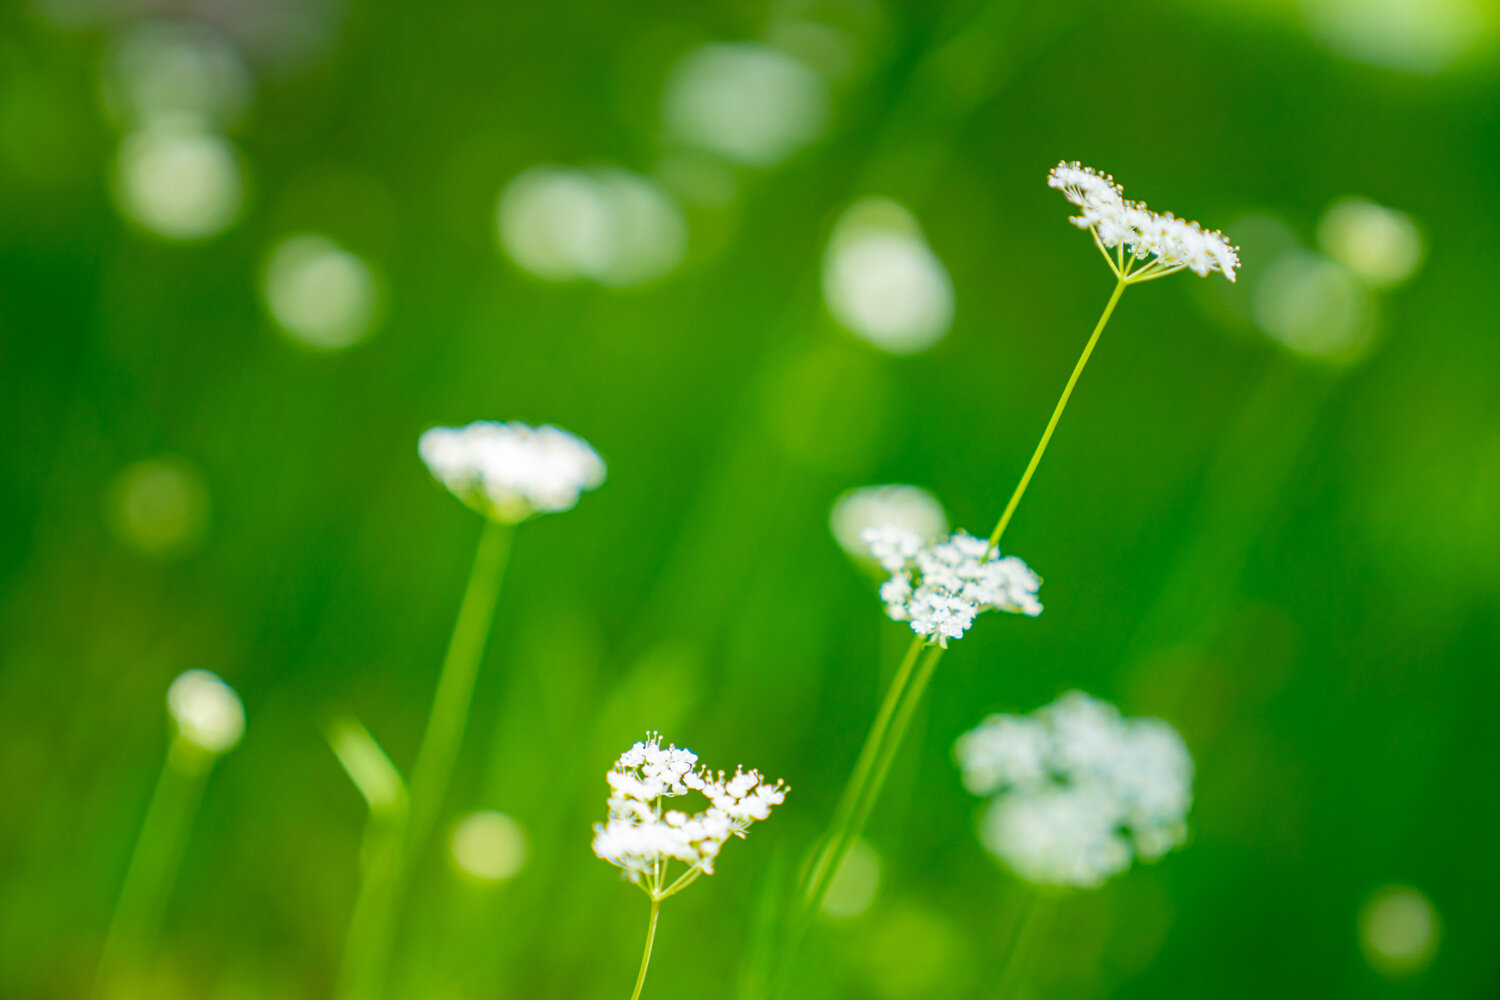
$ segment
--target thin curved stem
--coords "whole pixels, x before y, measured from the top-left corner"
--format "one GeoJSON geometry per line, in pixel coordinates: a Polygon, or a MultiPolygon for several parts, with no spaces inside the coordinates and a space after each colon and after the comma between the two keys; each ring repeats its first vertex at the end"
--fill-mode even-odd
{"type": "Polygon", "coordinates": [[[486,521],[447,650],[410,781],[407,807],[389,817],[371,818],[365,841],[361,886],[351,918],[344,961],[335,995],[341,1000],[377,1000],[382,993],[396,926],[396,918],[410,871],[423,850],[445,799],[469,714],[475,683],[489,633],[514,530],[511,525],[486,521]]]}
{"type": "Polygon", "coordinates": [[[630,1000],[639,1000],[647,973],[651,956],[660,907],[660,898],[653,896],[647,934],[641,963],[632,995],[630,1000]]]}
{"type": "Polygon", "coordinates": [[[924,636],[916,635],[891,682],[838,804],[827,836],[812,865],[804,872],[802,906],[806,911],[816,908],[857,831],[852,828],[861,803],[872,790],[869,784],[872,773],[881,754],[887,731],[896,712],[925,642],[924,636]]]}
{"type": "Polygon", "coordinates": [[[109,1000],[134,963],[144,967],[150,960],[187,839],[214,756],[174,736],[140,828],[102,950],[91,998],[109,1000]]]}
{"type": "Polygon", "coordinates": [[[1128,282],[1127,278],[1121,277],[1117,282],[1108,302],[1081,354],[1077,361],[1037,446],[1019,482],[1002,513],[996,526],[989,539],[989,549],[994,551],[1011,520],[1038,466],[1080,376],[1086,365],[1128,282]]]}

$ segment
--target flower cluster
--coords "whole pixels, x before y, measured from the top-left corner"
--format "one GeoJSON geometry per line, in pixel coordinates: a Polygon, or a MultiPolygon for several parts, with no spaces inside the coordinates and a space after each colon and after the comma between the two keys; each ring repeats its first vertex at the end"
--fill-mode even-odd
{"type": "MultiPolygon", "coordinates": [[[[1239,263],[1237,248],[1228,242],[1220,231],[1204,231],[1198,223],[1151,211],[1144,203],[1125,200],[1122,187],[1111,178],[1075,162],[1062,162],[1049,173],[1048,186],[1061,190],[1081,212],[1071,220],[1081,228],[1090,230],[1105,250],[1123,246],[1137,262],[1153,258],[1147,268],[1119,275],[1142,280],[1185,268],[1203,276],[1219,270],[1232,282],[1239,263]]],[[[1120,273],[1113,260],[1110,266],[1120,273]]]]}
{"type": "Polygon", "coordinates": [[[891,576],[879,589],[891,619],[910,622],[912,629],[942,646],[965,633],[979,613],[993,608],[1036,617],[1043,609],[1036,595],[1042,580],[1017,556],[1002,556],[985,541],[960,531],[942,541],[928,544],[920,534],[896,525],[889,524],[864,530],[862,537],[874,558],[891,576]]]}
{"type": "Polygon", "coordinates": [[[549,424],[535,428],[520,422],[506,423],[479,421],[462,428],[434,427],[425,432],[418,443],[420,456],[435,478],[471,507],[492,520],[514,524],[538,513],[566,511],[576,505],[581,492],[598,487],[605,480],[606,466],[588,442],[549,424]]]}
{"type": "Polygon", "coordinates": [[[1019,876],[1035,883],[1091,888],[1128,869],[1134,858],[1151,862],[1185,842],[1186,815],[1191,805],[1192,759],[1180,736],[1166,721],[1148,718],[1123,718],[1115,707],[1074,690],[1029,716],[994,715],[956,741],[955,753],[966,787],[976,795],[995,797],[982,818],[980,836],[984,845],[1019,876]]]}
{"type": "Polygon", "coordinates": [[[787,789],[782,782],[768,784],[757,771],[738,769],[733,775],[697,768],[698,757],[687,749],[661,745],[659,734],[652,733],[623,753],[606,777],[611,790],[607,822],[594,826],[593,850],[600,858],[622,869],[627,877],[658,897],[664,896],[663,879],[666,864],[674,860],[705,874],[712,874],[714,862],[724,843],[732,836],[741,836],[752,823],[769,817],[772,807],[783,803],[787,789]],[[693,790],[707,798],[708,807],[694,814],[662,808],[664,800],[686,795],[693,790]]]}

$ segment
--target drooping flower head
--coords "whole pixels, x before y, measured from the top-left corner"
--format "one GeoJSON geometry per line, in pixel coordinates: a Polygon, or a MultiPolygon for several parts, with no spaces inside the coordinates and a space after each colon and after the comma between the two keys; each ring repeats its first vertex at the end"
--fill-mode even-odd
{"type": "Polygon", "coordinates": [[[577,503],[581,492],[601,486],[607,473],[604,462],[585,440],[551,425],[532,427],[523,423],[480,421],[461,428],[433,427],[419,439],[419,454],[433,475],[466,504],[492,520],[514,524],[536,514],[569,510],[577,503]]]}
{"type": "Polygon", "coordinates": [[[1179,219],[1169,213],[1153,213],[1144,203],[1125,200],[1122,188],[1113,178],[1075,162],[1061,162],[1049,172],[1048,185],[1061,191],[1081,212],[1070,220],[1079,227],[1091,231],[1116,274],[1125,280],[1147,280],[1186,268],[1204,277],[1217,270],[1234,282],[1239,264],[1238,248],[1228,242],[1220,231],[1206,231],[1196,222],[1179,219]],[[1125,252],[1114,259],[1106,252],[1122,246],[1125,252]],[[1122,270],[1117,260],[1129,264],[1122,270]]]}
{"type": "Polygon", "coordinates": [[[942,646],[965,633],[979,613],[989,610],[1002,610],[1036,617],[1043,609],[1036,595],[1042,580],[1017,556],[1003,556],[985,541],[960,531],[943,541],[928,543],[921,535],[896,525],[889,524],[867,530],[861,534],[873,557],[892,575],[879,589],[891,619],[910,622],[913,631],[942,646]]]}
{"type": "Polygon", "coordinates": [[[985,847],[1023,879],[1042,884],[1092,888],[1129,868],[1133,860],[1154,861],[1186,840],[1186,816],[1191,804],[1193,761],[1180,736],[1166,721],[1148,718],[1123,718],[1114,706],[1074,690],[1029,716],[995,715],[958,739],[954,751],[967,789],[977,795],[994,797],[981,819],[980,838],[985,847]]]}
{"type": "Polygon", "coordinates": [[[715,861],[724,843],[732,836],[743,837],[749,825],[769,817],[772,807],[783,803],[787,789],[781,781],[770,785],[756,770],[737,769],[733,776],[697,767],[698,757],[688,749],[661,745],[660,734],[652,733],[623,753],[605,777],[610,787],[607,822],[594,825],[593,849],[597,856],[620,868],[629,880],[640,885],[655,897],[663,898],[666,865],[675,860],[703,874],[712,874],[715,861]],[[665,801],[697,792],[707,801],[704,809],[692,814],[664,807],[665,801]]]}

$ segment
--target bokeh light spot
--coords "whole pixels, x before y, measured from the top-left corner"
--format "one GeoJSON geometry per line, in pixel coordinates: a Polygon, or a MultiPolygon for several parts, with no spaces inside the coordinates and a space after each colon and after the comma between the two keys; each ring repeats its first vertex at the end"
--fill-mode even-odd
{"type": "Polygon", "coordinates": [[[366,338],[372,332],[380,307],[380,284],[371,266],[362,258],[320,234],[301,234],[286,239],[274,247],[267,258],[261,290],[267,310],[282,330],[292,338],[311,347],[327,350],[344,349],[366,338]]]}
{"type": "Polygon", "coordinates": [[[1385,68],[1421,74],[1436,74],[1448,69],[1465,56],[1483,33],[1484,18],[1475,0],[1304,0],[1303,6],[1310,29],[1331,51],[1350,59],[1385,68]]]}
{"type": "Polygon", "coordinates": [[[126,217],[149,232],[171,240],[195,240],[217,235],[229,227],[239,215],[244,193],[239,159],[232,144],[191,117],[174,116],[160,118],[123,138],[117,161],[115,193],[119,209],[126,217]]]}
{"type": "Polygon", "coordinates": [[[885,199],[870,199],[853,205],[836,224],[824,261],[823,281],[824,299],[830,311],[843,326],[876,347],[894,354],[910,354],[926,349],[943,338],[951,326],[954,310],[954,290],[946,268],[928,247],[914,218],[902,207],[885,199]]]}
{"type": "Polygon", "coordinates": [[[249,102],[253,86],[250,74],[239,54],[222,36],[200,24],[149,22],[135,26],[126,33],[109,57],[104,76],[104,93],[107,106],[120,121],[137,122],[171,114],[191,114],[222,123],[239,118],[249,102]]]}
{"type": "Polygon", "coordinates": [[[867,912],[875,901],[880,886],[881,866],[879,853],[863,838],[853,841],[828,886],[822,904],[823,914],[836,919],[849,919],[867,912]]]}
{"type": "Polygon", "coordinates": [[[1361,949],[1372,968],[1390,978],[1400,978],[1420,972],[1428,966],[1436,955],[1440,936],[1440,919],[1434,906],[1419,889],[1402,885],[1387,885],[1375,890],[1361,909],[1358,922],[1361,949]]]}
{"type": "Polygon", "coordinates": [[[1318,239],[1323,250],[1371,284],[1383,288],[1395,286],[1409,279],[1421,266],[1424,255],[1424,242],[1420,228],[1408,214],[1358,197],[1347,197],[1334,202],[1323,215],[1318,228],[1318,239]]]}
{"type": "Polygon", "coordinates": [[[913,531],[931,541],[948,535],[948,517],[940,501],[929,491],[917,486],[901,484],[887,484],[846,490],[835,500],[830,513],[830,528],[836,541],[849,557],[861,563],[876,564],[860,534],[867,529],[892,524],[913,531]]]}
{"type": "Polygon", "coordinates": [[[524,830],[515,820],[498,811],[477,811],[466,816],[455,825],[450,840],[450,849],[453,862],[457,869],[466,875],[481,882],[494,883],[511,878],[524,867],[528,851],[524,830]]]}
{"type": "Polygon", "coordinates": [[[740,164],[762,167],[774,165],[820,138],[830,115],[827,83],[814,71],[791,56],[770,47],[752,44],[707,44],[691,51],[677,64],[665,88],[662,112],[666,132],[679,143],[713,152],[740,164]]]}
{"type": "Polygon", "coordinates": [[[1251,311],[1258,326],[1292,352],[1307,358],[1337,364],[1348,364],[1363,358],[1373,346],[1375,333],[1375,304],[1365,284],[1346,266],[1322,255],[1299,250],[1283,254],[1270,264],[1256,284],[1251,311]]]}
{"type": "Polygon", "coordinates": [[[107,492],[105,507],[106,521],[113,535],[123,544],[142,553],[157,557],[179,556],[191,550],[201,539],[206,529],[209,513],[209,494],[199,475],[190,463],[178,457],[162,457],[135,462],[118,475],[107,492]]]}

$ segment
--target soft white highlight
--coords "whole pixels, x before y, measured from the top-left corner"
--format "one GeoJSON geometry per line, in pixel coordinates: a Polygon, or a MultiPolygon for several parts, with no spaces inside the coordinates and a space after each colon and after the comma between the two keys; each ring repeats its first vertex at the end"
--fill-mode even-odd
{"type": "Polygon", "coordinates": [[[239,156],[231,143],[190,116],[162,116],[123,138],[116,166],[115,193],[119,211],[140,227],[166,239],[187,241],[206,238],[223,232],[237,219],[242,206],[243,186],[239,156]]]}
{"type": "Polygon", "coordinates": [[[849,557],[860,562],[871,562],[873,558],[864,536],[865,531],[891,525],[912,533],[927,541],[934,541],[948,534],[948,517],[940,501],[929,491],[918,486],[902,484],[885,484],[851,489],[839,495],[830,511],[830,529],[836,541],[849,557]]]}
{"type": "Polygon", "coordinates": [[[166,700],[168,710],[176,726],[180,739],[209,754],[222,755],[234,749],[242,738],[245,727],[245,716],[242,701],[234,690],[213,672],[202,669],[191,669],[178,676],[169,687],[166,700]]]}
{"type": "Polygon", "coordinates": [[[551,425],[533,427],[523,423],[480,421],[461,428],[435,427],[425,432],[419,440],[419,455],[434,476],[465,503],[494,521],[514,524],[536,514],[565,511],[575,506],[582,492],[596,488],[604,482],[607,467],[587,441],[551,425]]]}
{"type": "Polygon", "coordinates": [[[262,292],[266,307],[281,329],[294,339],[317,349],[334,350],[350,347],[370,334],[378,314],[379,283],[371,266],[362,258],[321,234],[299,234],[279,242],[269,254],[262,283],[262,292]]]}
{"type": "Polygon", "coordinates": [[[947,269],[928,245],[914,217],[902,206],[886,199],[873,198],[856,203],[840,219],[833,232],[823,262],[823,294],[829,311],[846,329],[880,349],[900,356],[921,351],[944,339],[952,324],[955,306],[954,288],[947,269]]]}
{"type": "Polygon", "coordinates": [[[1194,762],[1180,736],[1166,721],[1148,718],[1123,718],[1114,706],[1074,690],[1029,716],[995,715],[958,739],[954,751],[966,789],[977,795],[994,797],[981,818],[979,836],[985,847],[1023,879],[1042,884],[1091,888],[1128,869],[1134,859],[1153,861],[1185,842],[1194,762]]]}
{"type": "Polygon", "coordinates": [[[757,771],[738,769],[732,776],[698,767],[698,755],[673,745],[662,746],[660,734],[652,733],[623,753],[605,777],[610,787],[607,822],[594,825],[593,850],[597,856],[622,870],[629,881],[648,884],[653,894],[660,893],[667,863],[677,861],[690,869],[684,878],[711,873],[723,844],[732,836],[743,837],[751,824],[769,817],[772,807],[783,803],[787,789],[782,782],[768,783],[757,771]],[[664,807],[664,801],[691,793],[698,792],[707,800],[707,807],[693,814],[664,807]]]}
{"type": "Polygon", "coordinates": [[[1094,236],[1117,275],[1143,281],[1187,268],[1204,277],[1217,270],[1234,282],[1239,264],[1238,251],[1219,231],[1206,231],[1196,222],[1179,219],[1169,213],[1152,212],[1144,203],[1125,200],[1122,187],[1111,178],[1075,161],[1059,163],[1048,175],[1049,186],[1059,190],[1081,211],[1071,221],[1094,236]],[[1125,263],[1143,265],[1139,271],[1121,270],[1118,261],[1122,259],[1125,263]],[[1108,251],[1123,247],[1123,253],[1112,258],[1108,251]]]}
{"type": "Polygon", "coordinates": [[[942,646],[965,633],[979,613],[990,610],[1002,610],[1034,617],[1044,610],[1036,595],[1042,581],[1019,557],[1002,555],[984,540],[960,530],[945,540],[932,544],[915,532],[892,523],[866,529],[861,535],[872,557],[892,576],[879,589],[891,619],[909,622],[913,631],[942,646]]]}
{"type": "Polygon", "coordinates": [[[730,161],[748,166],[767,167],[780,162],[818,139],[826,127],[830,109],[828,86],[818,74],[790,55],[758,44],[707,44],[689,51],[676,66],[667,82],[662,100],[662,118],[667,134],[681,144],[715,153],[730,161]]]}

